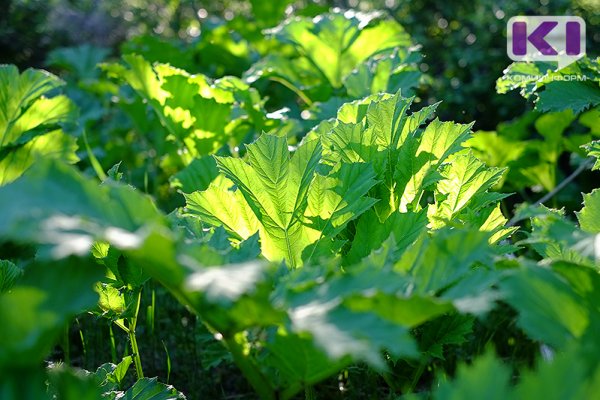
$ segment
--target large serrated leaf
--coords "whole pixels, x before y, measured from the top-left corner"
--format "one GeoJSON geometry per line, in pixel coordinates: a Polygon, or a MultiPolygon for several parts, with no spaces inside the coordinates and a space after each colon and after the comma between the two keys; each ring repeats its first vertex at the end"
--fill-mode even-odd
{"type": "Polygon", "coordinates": [[[370,164],[356,163],[347,164],[340,164],[340,169],[326,177],[319,175],[315,177],[308,194],[309,198],[306,216],[309,221],[308,226],[321,232],[319,239],[326,237],[334,237],[344,229],[348,222],[356,218],[372,206],[377,200],[365,196],[376,183],[375,174],[370,164]]]}
{"type": "Polygon", "coordinates": [[[442,180],[436,185],[436,194],[438,201],[435,207],[430,208],[429,216],[432,220],[432,226],[437,227],[443,226],[443,222],[450,220],[468,205],[473,211],[502,199],[503,194],[491,194],[487,191],[501,179],[504,169],[487,167],[469,152],[455,155],[441,171],[442,180]]]}
{"type": "Polygon", "coordinates": [[[246,239],[258,231],[259,225],[258,220],[252,210],[244,200],[242,192],[238,190],[234,191],[230,189],[233,183],[225,178],[218,178],[205,190],[196,192],[189,194],[184,194],[186,201],[186,212],[193,216],[197,217],[201,220],[214,226],[223,226],[230,234],[234,235],[240,239],[246,239]]]}
{"type": "Polygon", "coordinates": [[[406,141],[400,148],[397,165],[394,176],[398,192],[401,194],[400,203],[400,211],[404,212],[411,208],[415,208],[425,188],[441,179],[436,170],[446,159],[449,155],[460,150],[462,144],[469,136],[471,125],[463,125],[450,122],[441,122],[436,119],[427,126],[419,139],[409,136],[406,141]]]}
{"type": "Polygon", "coordinates": [[[263,135],[256,142],[248,146],[248,162],[233,158],[217,157],[217,164],[227,177],[235,183],[263,227],[260,231],[262,250],[266,258],[273,260],[286,260],[292,268],[301,264],[300,256],[303,249],[318,238],[318,232],[303,225],[302,218],[307,207],[309,186],[313,178],[317,164],[320,158],[321,146],[317,140],[310,141],[300,146],[291,158],[287,147],[287,139],[269,135],[263,135]]]}

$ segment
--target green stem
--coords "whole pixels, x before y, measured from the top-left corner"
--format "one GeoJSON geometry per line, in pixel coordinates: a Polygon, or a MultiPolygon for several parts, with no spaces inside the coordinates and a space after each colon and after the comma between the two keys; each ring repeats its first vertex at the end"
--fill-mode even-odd
{"type": "Polygon", "coordinates": [[[270,79],[281,84],[295,93],[303,102],[309,106],[309,107],[313,105],[312,101],[303,91],[296,87],[291,83],[284,79],[277,77],[271,77],[270,79]]]}
{"type": "MultiPolygon", "coordinates": [[[[593,159],[589,159],[581,163],[581,164],[572,174],[567,177],[562,181],[552,190],[534,203],[532,206],[533,207],[540,205],[546,202],[551,199],[559,192],[570,183],[579,175],[593,165],[593,159]]],[[[505,225],[508,227],[512,226],[519,221],[518,216],[516,215],[505,225]]]]}
{"type": "Polygon", "coordinates": [[[315,390],[313,386],[307,386],[305,389],[305,400],[316,400],[316,394],[315,390]]]}
{"type": "Polygon", "coordinates": [[[109,324],[110,348],[111,346],[111,361],[115,364],[117,364],[116,342],[115,340],[114,333],[112,328],[112,324],[109,324]]]}
{"type": "Polygon", "coordinates": [[[71,364],[70,353],[70,345],[69,334],[70,328],[68,325],[65,329],[63,340],[64,361],[65,365],[69,365],[71,364]]]}
{"type": "Polygon", "coordinates": [[[79,334],[82,346],[82,349],[84,360],[87,358],[87,348],[85,339],[84,334],[81,328],[81,325],[78,319],[76,319],[77,324],[78,326],[79,334]]]}
{"type": "Polygon", "coordinates": [[[136,376],[137,374],[138,379],[142,379],[144,376],[142,367],[141,363],[141,359],[139,353],[139,349],[136,338],[135,333],[134,331],[130,332],[129,337],[131,342],[132,354],[136,371],[136,376]]]}
{"type": "Polygon", "coordinates": [[[138,289],[137,298],[137,303],[135,312],[134,316],[129,319],[129,332],[128,332],[131,345],[133,359],[138,379],[142,379],[144,376],[142,367],[140,354],[135,332],[139,311],[141,300],[141,289],[138,289]]]}
{"type": "Polygon", "coordinates": [[[393,376],[388,372],[385,372],[381,374],[381,375],[384,380],[391,390],[397,393],[400,389],[397,384],[394,380],[393,376]]]}
{"type": "Polygon", "coordinates": [[[107,180],[107,176],[102,167],[100,163],[94,154],[91,148],[87,139],[86,132],[84,128],[82,131],[82,135],[84,142],[85,147],[90,161],[90,163],[96,174],[101,181],[107,180]]]}
{"type": "Polygon", "coordinates": [[[288,400],[294,398],[302,389],[302,385],[298,383],[294,383],[281,390],[279,394],[278,399],[283,400],[288,400]]]}
{"type": "Polygon", "coordinates": [[[262,400],[276,400],[277,398],[276,394],[265,377],[259,369],[247,356],[244,352],[243,346],[233,337],[225,338],[223,340],[227,348],[230,352],[236,364],[240,369],[245,377],[260,397],[262,400]]]}
{"type": "Polygon", "coordinates": [[[421,361],[417,370],[414,375],[407,393],[413,393],[419,381],[425,370],[427,365],[427,361],[421,361]]]}

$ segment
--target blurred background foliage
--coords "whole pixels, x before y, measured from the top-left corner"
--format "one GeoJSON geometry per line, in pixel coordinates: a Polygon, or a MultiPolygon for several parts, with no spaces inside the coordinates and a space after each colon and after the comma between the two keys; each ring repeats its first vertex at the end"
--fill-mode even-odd
{"type": "MultiPolygon", "coordinates": [[[[315,16],[333,7],[363,11],[384,10],[405,28],[415,43],[421,45],[423,58],[418,67],[426,76],[418,94],[421,100],[429,104],[443,99],[438,111],[441,118],[465,122],[475,121],[478,129],[493,130],[499,123],[522,114],[525,102],[516,92],[497,97],[494,89],[496,80],[509,63],[505,53],[505,23],[512,15],[580,15],[587,21],[588,53],[597,48],[600,41],[600,2],[596,0],[531,0],[469,1],[420,0],[414,1],[392,0],[360,1],[356,0],[278,1],[246,0],[212,1],[190,0],[121,1],[111,0],[5,0],[4,12],[0,16],[0,63],[13,63],[21,67],[47,67],[48,53],[53,49],[84,44],[106,48],[110,54],[137,52],[153,61],[166,62],[191,72],[201,72],[215,78],[227,75],[240,75],[262,56],[269,53],[273,45],[263,38],[261,31],[274,26],[288,14],[315,16]]],[[[280,88],[273,88],[275,100],[280,88]]]]}
{"type": "MultiPolygon", "coordinates": [[[[69,134],[78,137],[80,168],[100,175],[120,161],[128,182],[156,196],[162,207],[168,211],[182,204],[171,177],[189,164],[190,158],[205,155],[201,150],[182,155],[172,138],[178,133],[164,127],[166,111],[151,95],[139,91],[122,70],[115,62],[135,52],[149,63],[161,63],[215,80],[227,76],[241,77],[234,101],[221,117],[222,126],[231,117],[231,124],[223,131],[237,139],[217,151],[221,154],[243,154],[245,145],[263,130],[286,135],[293,144],[319,121],[333,116],[342,103],[382,90],[414,94],[417,107],[441,102],[436,112],[440,119],[475,124],[476,138],[471,142],[479,157],[494,166],[509,167],[509,176],[495,189],[518,194],[505,201],[507,212],[520,201],[531,201],[552,190],[578,166],[572,155],[582,154],[578,146],[590,136],[599,114],[592,110],[580,118],[529,111],[532,103],[514,90],[496,91],[496,82],[511,62],[506,55],[506,23],[513,15],[580,15],[587,23],[588,57],[596,57],[600,42],[600,0],[502,0],[498,1],[392,0],[285,0],[279,1],[245,0],[210,1],[192,0],[78,0],[6,0],[0,19],[0,63],[16,64],[22,70],[29,67],[48,69],[66,81],[64,92],[81,110],[78,127],[69,134]],[[339,77],[339,83],[320,75],[305,55],[301,43],[295,43],[279,24],[290,16],[314,17],[335,8],[356,13],[379,12],[365,17],[398,22],[396,44],[401,49],[388,55],[385,40],[378,48],[383,58],[362,66],[363,70],[339,77]],[[371,82],[380,82],[367,89],[363,73],[372,74],[371,82]],[[246,106],[254,101],[258,109],[252,110],[246,106]],[[267,119],[255,118],[263,113],[267,119]]],[[[579,206],[576,194],[587,188],[589,180],[585,174],[559,194],[555,203],[573,211],[579,206]]],[[[211,135],[224,134],[214,125],[211,135]]]]}
{"type": "MultiPolygon", "coordinates": [[[[129,70],[147,63],[120,56],[136,52],[149,62],[161,63],[215,79],[229,75],[246,78],[246,82],[231,81],[234,100],[228,101],[223,119],[231,122],[226,134],[236,137],[235,145],[218,151],[241,154],[244,145],[263,130],[278,129],[293,141],[311,128],[310,115],[335,112],[339,103],[351,98],[356,89],[341,88],[335,93],[314,93],[315,106],[309,106],[288,86],[256,75],[249,89],[245,84],[261,59],[272,55],[300,59],[297,48],[267,33],[289,15],[316,16],[336,7],[363,12],[378,10],[401,25],[416,46],[400,56],[410,73],[418,72],[418,85],[407,87],[416,94],[417,108],[443,100],[436,111],[440,119],[475,123],[476,134],[469,144],[487,165],[510,168],[506,177],[496,189],[516,193],[503,203],[505,214],[510,215],[515,204],[536,201],[576,169],[581,145],[599,137],[600,115],[597,108],[578,115],[566,110],[544,114],[534,110],[516,90],[500,95],[496,91],[496,81],[511,62],[506,55],[506,23],[512,15],[579,15],[586,21],[589,58],[597,56],[600,40],[600,0],[543,0],[455,1],[439,0],[309,1],[237,0],[223,1],[179,0],[4,0],[0,17],[0,63],[17,64],[21,70],[32,67],[48,69],[65,79],[64,93],[79,107],[78,126],[68,133],[78,138],[80,167],[91,176],[97,167],[102,172],[122,162],[123,180],[154,195],[162,209],[169,212],[182,203],[172,178],[185,185],[185,168],[194,165],[179,151],[181,143],[169,142],[169,134],[161,120],[167,115],[162,104],[131,82],[129,70]],[[267,116],[257,121],[256,115],[267,116]]],[[[165,376],[164,349],[177,349],[165,357],[190,367],[174,370],[172,380],[181,383],[179,390],[206,394],[206,398],[226,398],[225,393],[249,391],[220,347],[194,317],[182,308],[161,289],[156,287],[160,314],[155,323],[142,315],[139,334],[145,338],[142,351],[151,356],[147,366],[148,373],[165,376]]],[[[106,338],[112,333],[107,326],[89,316],[80,318],[67,334],[82,339],[72,349],[74,364],[90,369],[98,367],[110,351],[106,338]]],[[[552,206],[573,211],[581,207],[579,193],[591,191],[595,177],[585,172],[554,198],[552,206]]],[[[369,378],[369,371],[354,368],[349,374],[369,378]]],[[[122,354],[126,338],[117,333],[118,351],[122,354]]],[[[336,379],[326,383],[333,393],[339,392],[336,379]]],[[[163,69],[176,78],[186,74],[163,69]]],[[[196,99],[206,107],[210,99],[196,99]]],[[[153,302],[153,298],[144,298],[144,305],[153,302]]],[[[491,318],[490,326],[500,325],[491,318]]]]}

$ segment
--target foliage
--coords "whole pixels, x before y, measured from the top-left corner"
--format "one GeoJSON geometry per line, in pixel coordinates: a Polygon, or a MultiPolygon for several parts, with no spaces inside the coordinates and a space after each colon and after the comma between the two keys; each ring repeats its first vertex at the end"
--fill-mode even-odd
{"type": "Polygon", "coordinates": [[[381,12],[328,12],[314,18],[312,8],[277,25],[288,4],[250,3],[253,16],[237,49],[218,26],[208,30],[209,38],[186,44],[140,36],[123,45],[120,61],[109,60],[110,50],[88,46],[53,51],[48,64],[64,70],[65,81],[39,70],[0,66],[0,199],[0,360],[0,398],[113,399],[182,399],[203,394],[178,374],[183,369],[214,378],[213,397],[244,393],[248,385],[262,399],[293,399],[299,396],[333,398],[397,397],[468,398],[530,398],[540,393],[559,398],[590,398],[598,387],[600,353],[595,335],[600,325],[600,189],[595,185],[581,195],[572,189],[567,210],[543,205],[578,175],[565,176],[561,162],[568,155],[579,173],[598,174],[598,60],[585,59],[563,71],[542,73],[543,65],[513,64],[497,85],[500,92],[516,89],[536,99],[536,110],[491,131],[472,133],[472,125],[434,119],[440,103],[418,103],[421,55],[402,26],[381,12]],[[89,370],[86,337],[104,339],[107,351],[89,370]],[[528,205],[525,195],[540,185],[549,195],[528,205]],[[573,73],[589,76],[586,82],[545,81],[573,73]],[[192,339],[167,343],[161,338],[188,331],[192,339]],[[198,61],[197,56],[223,52],[223,61],[198,61]],[[530,71],[538,78],[510,83],[513,77],[530,71]],[[155,368],[158,347],[167,367],[155,368]],[[177,310],[160,308],[168,298],[177,310]],[[499,191],[517,190],[519,198],[499,191]],[[210,76],[227,71],[238,76],[210,76]],[[267,39],[258,31],[269,27],[267,39]]]}
{"type": "Polygon", "coordinates": [[[0,69],[0,186],[18,178],[38,158],[58,158],[73,163],[77,162],[78,158],[75,152],[77,148],[76,140],[61,129],[64,125],[74,122],[76,118],[76,107],[64,94],[48,98],[42,96],[64,84],[56,76],[37,70],[29,69],[20,74],[15,66],[2,65],[0,69]]]}

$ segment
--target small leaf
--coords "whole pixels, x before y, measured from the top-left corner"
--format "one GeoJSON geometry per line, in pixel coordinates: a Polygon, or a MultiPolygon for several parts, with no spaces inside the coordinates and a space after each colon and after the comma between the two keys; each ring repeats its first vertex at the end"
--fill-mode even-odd
{"type": "Polygon", "coordinates": [[[588,155],[596,158],[596,162],[592,168],[592,170],[599,170],[600,168],[600,140],[598,140],[590,143],[584,146],[587,151],[588,151],[588,155]]]}
{"type": "Polygon", "coordinates": [[[589,194],[584,194],[584,206],[577,216],[582,230],[594,234],[600,234],[600,189],[595,189],[589,194]]]}
{"type": "Polygon", "coordinates": [[[9,291],[14,285],[16,281],[20,278],[23,273],[22,269],[18,267],[10,261],[6,260],[0,260],[0,294],[9,291]]]}

